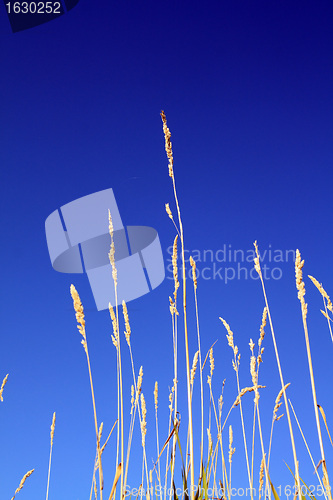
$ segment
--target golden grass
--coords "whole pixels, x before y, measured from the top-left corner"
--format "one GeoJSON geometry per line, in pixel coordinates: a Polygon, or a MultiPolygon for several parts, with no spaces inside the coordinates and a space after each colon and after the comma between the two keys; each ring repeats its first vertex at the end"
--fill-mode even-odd
{"type": "MultiPolygon", "coordinates": [[[[302,271],[304,264],[297,249],[295,265],[296,286],[301,308],[312,394],[321,459],[316,466],[296,413],[286,393],[291,382],[285,383],[281,366],[277,342],[261,269],[259,249],[256,241],[254,266],[259,276],[265,304],[262,315],[257,344],[250,338],[249,368],[250,384],[241,384],[241,357],[233,331],[224,318],[220,318],[226,331],[227,345],[232,349],[232,366],[236,377],[237,391],[227,414],[223,415],[225,379],[218,393],[218,400],[214,395],[216,383],[215,362],[220,357],[213,348],[216,342],[209,348],[203,362],[201,345],[198,298],[198,285],[196,263],[190,256],[197,333],[189,332],[187,320],[187,301],[184,233],[175,181],[171,133],[167,125],[165,114],[162,110],[161,115],[169,170],[177,213],[176,221],[168,203],[164,207],[176,230],[173,246],[172,262],[173,274],[173,291],[169,300],[173,347],[173,380],[169,391],[168,426],[161,433],[159,421],[159,386],[157,380],[150,394],[155,405],[156,459],[151,461],[146,448],[148,427],[149,408],[142,390],[143,384],[143,366],[136,370],[132,351],[131,338],[132,333],[127,303],[118,304],[117,289],[118,284],[112,215],[108,213],[110,240],[109,262],[112,268],[115,296],[115,306],[108,305],[112,324],[111,340],[116,350],[117,378],[117,417],[105,443],[101,446],[103,422],[98,425],[97,413],[86,332],[86,325],[83,306],[79,295],[73,284],[70,288],[77,324],[87,360],[96,436],[96,453],[93,461],[93,474],[90,496],[102,500],[104,484],[102,464],[102,455],[113,431],[117,425],[116,461],[109,500],[114,500],[120,483],[120,500],[131,497],[125,489],[131,469],[138,470],[137,462],[131,463],[131,448],[139,444],[133,441],[135,423],[138,415],[141,437],[142,466],[140,487],[145,488],[145,494],[141,489],[136,498],[144,496],[149,500],[155,496],[162,500],[200,500],[232,500],[232,484],[235,480],[231,470],[240,455],[234,444],[234,427],[232,423],[224,430],[232,415],[239,412],[245,461],[251,500],[257,496],[254,485],[255,467],[258,475],[259,498],[279,498],[271,486],[270,470],[273,433],[276,423],[284,416],[280,411],[283,402],[285,407],[294,462],[295,489],[298,496],[301,489],[301,482],[293,428],[289,408],[291,408],[326,500],[332,500],[323,439],[320,426],[319,411],[325,424],[328,435],[331,440],[325,413],[317,400],[307,321],[308,307],[305,301],[305,288],[302,271]],[[268,323],[271,332],[281,387],[273,405],[269,439],[266,443],[260,412],[261,404],[260,391],[266,387],[259,382],[260,365],[263,361],[265,330],[268,323]],[[187,409],[183,408],[178,396],[178,333],[181,328],[184,334],[187,395],[187,409]],[[123,342],[130,355],[130,369],[124,373],[130,373],[131,382],[130,401],[124,401],[122,357],[123,342]],[[200,379],[200,433],[193,430],[193,412],[199,413],[193,406],[198,374],[200,379]],[[190,492],[177,497],[173,495],[172,489],[181,474],[184,488],[190,488],[190,492]],[[253,418],[249,418],[246,410],[248,403],[247,393],[253,393],[253,418]],[[125,440],[124,417],[124,404],[127,408],[130,420],[127,438],[125,440]],[[191,355],[192,364],[190,369],[189,334],[198,344],[191,355]],[[187,414],[185,433],[181,435],[181,414],[187,414]],[[123,331],[124,336],[120,335],[120,306],[122,310],[123,331]],[[206,363],[207,385],[203,385],[203,376],[206,363]],[[248,437],[248,428],[252,425],[251,445],[248,437]],[[178,269],[178,256],[181,262],[181,278],[178,269]],[[205,430],[207,437],[204,441],[204,429],[205,419],[208,424],[205,430]],[[322,479],[318,472],[318,465],[322,465],[322,479]],[[228,431],[227,442],[223,443],[224,433],[228,431]],[[161,489],[159,494],[153,489],[157,485],[161,489]],[[213,494],[208,494],[208,487],[213,488],[213,494]],[[162,473],[162,459],[166,464],[162,473]],[[218,487],[221,491],[218,497],[216,492],[218,487]],[[178,292],[181,287],[182,293],[181,299],[178,292]],[[167,486],[172,488],[167,495],[167,486]],[[98,483],[95,477],[98,469],[98,483]],[[181,444],[185,439],[186,447],[181,444]],[[196,462],[196,453],[200,459],[196,462]],[[182,326],[179,319],[182,315],[182,326]]],[[[333,307],[329,296],[321,284],[313,277],[308,276],[323,297],[324,308],[322,312],[327,319],[332,339],[331,327],[333,307]]],[[[46,499],[48,500],[52,454],[56,416],[54,412],[50,435],[50,450],[46,499]]],[[[30,470],[22,479],[12,499],[20,490],[34,470],[30,470]]],[[[8,378],[6,374],[0,389],[0,402],[8,378]]]]}
{"type": "Polygon", "coordinates": [[[55,428],[56,416],[56,412],[54,412],[53,415],[52,422],[50,430],[50,452],[49,459],[48,476],[47,483],[46,500],[48,500],[49,488],[50,477],[51,467],[52,452],[53,448],[53,444],[55,428]]]}
{"type": "Polygon", "coordinates": [[[34,471],[34,469],[32,469],[25,474],[21,480],[19,485],[17,489],[16,489],[14,494],[11,500],[15,500],[14,499],[17,493],[19,493],[22,489],[24,485],[26,480],[34,471]]]}

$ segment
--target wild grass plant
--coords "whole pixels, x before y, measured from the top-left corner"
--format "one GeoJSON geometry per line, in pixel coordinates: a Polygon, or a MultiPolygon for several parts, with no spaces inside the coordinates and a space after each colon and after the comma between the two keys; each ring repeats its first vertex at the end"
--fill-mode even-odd
{"type": "MultiPolygon", "coordinates": [[[[117,416],[107,439],[103,440],[103,422],[99,422],[94,393],[93,377],[90,362],[83,305],[74,284],[70,289],[82,344],[86,355],[93,410],[96,445],[96,455],[92,461],[92,477],[89,499],[141,498],[146,495],[147,500],[229,500],[236,496],[276,499],[281,497],[271,476],[272,442],[276,423],[283,417],[279,409],[284,405],[289,431],[293,462],[290,466],[291,481],[290,498],[323,498],[332,500],[324,443],[333,446],[323,406],[318,404],[307,320],[307,308],[303,275],[304,262],[297,249],[295,264],[296,286],[301,309],[317,434],[320,451],[320,461],[316,464],[293,406],[286,393],[291,381],[285,380],[280,360],[279,349],[260,264],[260,254],[257,242],[254,243],[254,267],[260,279],[264,303],[257,344],[249,338],[251,386],[242,386],[241,358],[232,328],[225,318],[220,318],[226,337],[226,347],[230,348],[237,389],[232,406],[224,410],[224,381],[218,396],[214,394],[213,381],[215,366],[214,343],[205,354],[201,347],[198,286],[196,262],[190,257],[196,331],[189,327],[188,314],[184,232],[174,173],[174,163],[170,132],[163,110],[161,114],[169,174],[172,184],[176,215],[174,216],[169,204],[164,207],[174,226],[176,233],[173,244],[172,266],[173,270],[173,291],[169,298],[173,346],[173,378],[169,396],[168,419],[168,428],[162,430],[159,419],[159,380],[151,382],[152,394],[146,395],[142,389],[144,369],[135,365],[131,344],[131,326],[126,303],[118,304],[118,284],[112,215],[109,211],[109,230],[111,242],[109,256],[113,279],[116,301],[115,307],[109,306],[112,329],[111,340],[116,351],[117,367],[117,416]],[[266,386],[259,382],[260,366],[263,361],[265,335],[268,328],[272,337],[281,387],[273,406],[269,437],[263,430],[260,400],[260,393],[266,386]],[[248,485],[240,496],[233,474],[234,428],[231,416],[239,411],[248,485]],[[295,432],[300,432],[318,481],[316,492],[312,491],[303,480],[295,440],[295,432]],[[103,454],[113,430],[117,433],[114,471],[110,491],[104,489],[103,454]],[[180,384],[186,384],[187,398],[185,408],[179,397],[179,371],[178,347],[180,334],[184,336],[186,382],[181,379],[180,384]],[[138,465],[131,462],[131,451],[133,446],[141,448],[142,455],[140,484],[128,491],[126,487],[134,466],[137,472],[138,465]],[[156,449],[148,451],[146,445],[147,423],[147,397],[154,402],[155,415],[149,417],[156,430],[156,449]],[[129,351],[132,383],[130,401],[125,400],[123,365],[123,348],[129,351]],[[199,415],[200,432],[194,433],[193,414],[199,415]],[[133,439],[136,421],[141,431],[141,443],[133,439]],[[254,397],[252,411],[244,402],[250,392],[254,397]],[[195,352],[190,354],[189,336],[198,343],[195,352]],[[130,414],[129,428],[125,430],[125,411],[130,414]],[[323,437],[322,426],[327,432],[328,439],[323,437]],[[201,394],[198,399],[194,398],[194,390],[201,394]],[[181,272],[179,277],[179,259],[181,272]]],[[[331,323],[333,312],[332,302],[321,284],[314,277],[308,276],[322,295],[324,308],[321,312],[327,320],[330,334],[333,342],[331,323]]],[[[54,412],[51,428],[46,500],[49,498],[50,473],[55,424],[54,412]]],[[[12,499],[22,488],[33,470],[25,474],[12,499]]],[[[7,374],[0,389],[1,402],[8,375],[7,374]]]]}

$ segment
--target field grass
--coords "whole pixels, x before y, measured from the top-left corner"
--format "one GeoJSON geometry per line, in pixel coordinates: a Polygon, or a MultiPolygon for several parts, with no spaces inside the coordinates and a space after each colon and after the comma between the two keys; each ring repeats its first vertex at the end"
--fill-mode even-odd
{"type": "MultiPolygon", "coordinates": [[[[212,384],[215,366],[214,345],[204,354],[201,349],[196,263],[191,256],[192,279],[189,284],[186,275],[184,233],[174,174],[174,163],[170,132],[163,110],[161,114],[169,174],[174,192],[175,216],[167,203],[165,207],[167,215],[171,220],[176,232],[173,244],[173,290],[169,298],[173,345],[173,377],[169,398],[169,407],[164,409],[168,416],[168,430],[161,432],[159,428],[159,414],[158,381],[154,381],[154,395],[156,439],[156,450],[146,450],[147,416],[146,397],[142,390],[143,368],[135,367],[131,344],[131,329],[128,309],[124,301],[118,305],[118,284],[112,216],[109,212],[110,251],[109,256],[115,290],[116,307],[109,306],[113,332],[111,339],[117,354],[117,414],[111,431],[106,439],[102,438],[104,425],[98,421],[87,339],[84,311],[79,294],[73,284],[70,289],[78,328],[87,361],[93,409],[96,440],[96,455],[92,464],[93,471],[89,499],[142,498],[164,500],[187,500],[230,499],[236,496],[247,496],[251,498],[319,498],[332,499],[324,446],[324,442],[332,445],[324,409],[317,401],[314,370],[311,354],[303,276],[304,261],[297,249],[295,264],[296,292],[300,303],[300,315],[303,325],[314,412],[320,453],[320,462],[316,464],[307,443],[293,406],[287,395],[290,382],[284,379],[276,337],[260,263],[260,252],[256,241],[254,267],[259,276],[265,304],[258,333],[257,345],[249,338],[251,386],[242,387],[240,373],[240,355],[231,326],[221,317],[221,327],[225,329],[226,341],[230,351],[237,384],[237,392],[230,408],[224,411],[223,389],[216,397],[212,384]],[[265,442],[261,417],[260,392],[266,387],[259,382],[260,366],[263,360],[266,329],[272,338],[281,387],[272,410],[269,441],[265,442]],[[271,453],[275,425],[283,416],[280,410],[282,404],[288,424],[293,461],[290,494],[278,491],[270,474],[270,466],[274,458],[271,453]],[[230,416],[239,411],[246,467],[247,489],[241,493],[233,481],[234,431],[230,416]],[[312,491],[305,485],[313,482],[313,478],[303,478],[295,443],[295,429],[302,434],[317,480],[316,490],[312,491]],[[103,453],[113,432],[117,434],[116,461],[111,491],[104,491],[103,453]],[[123,373],[122,352],[125,348],[129,350],[132,376],[129,428],[125,430],[123,373]],[[130,457],[133,445],[142,450],[141,483],[130,491],[125,490],[131,471],[130,457]],[[187,404],[180,401],[178,384],[179,368],[178,351],[179,335],[184,335],[187,404]],[[196,332],[188,331],[187,286],[193,286],[196,332]],[[253,407],[251,412],[244,408],[243,399],[247,393],[254,393],[253,407]],[[200,433],[195,435],[193,429],[193,412],[200,419],[200,433]],[[189,353],[189,335],[196,337],[197,351],[189,353]],[[136,422],[141,431],[141,443],[132,439],[136,422]],[[194,406],[194,390],[200,392],[199,406],[194,406]],[[155,458],[153,467],[148,459],[154,452],[155,458]],[[205,417],[208,413],[208,427],[204,427],[205,417]],[[209,400],[208,409],[205,404],[208,394],[209,400]],[[124,326],[124,336],[120,332],[124,326]],[[179,259],[181,264],[179,277],[179,259]]],[[[333,341],[331,325],[333,310],[332,302],[322,285],[314,277],[308,276],[323,297],[323,314],[327,320],[330,335],[333,341]]],[[[46,495],[49,499],[52,454],[56,417],[54,412],[50,435],[50,453],[46,495]]],[[[30,470],[22,479],[12,498],[20,491],[33,470],[30,470]]],[[[8,374],[0,387],[1,402],[8,374]]]]}

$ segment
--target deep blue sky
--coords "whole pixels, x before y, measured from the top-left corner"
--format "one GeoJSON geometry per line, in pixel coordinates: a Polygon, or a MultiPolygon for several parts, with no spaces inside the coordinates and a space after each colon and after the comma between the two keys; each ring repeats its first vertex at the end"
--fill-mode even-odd
{"type": "MultiPolygon", "coordinates": [[[[332,211],[332,24],[333,6],[331,1],[172,1],[118,2],[81,0],[73,10],[58,19],[29,30],[11,34],[4,6],[0,5],[1,81],[1,157],[2,269],[0,379],[10,373],[1,409],[0,499],[11,496],[26,470],[36,469],[20,496],[33,500],[45,495],[49,445],[49,428],[54,410],[58,413],[49,499],[80,500],[88,497],[94,451],[94,430],[85,355],[76,328],[68,286],[76,284],[87,312],[87,332],[93,367],[99,419],[104,421],[106,435],[115,420],[115,351],[109,337],[110,325],[107,312],[97,312],[86,277],[58,274],[51,268],[43,225],[48,215],[64,203],[112,186],[124,224],[151,226],[158,230],[165,258],[175,233],[163,207],[167,201],[174,208],[159,111],[165,109],[174,144],[175,172],[188,250],[216,252],[224,246],[247,251],[256,238],[261,249],[300,249],[306,261],[305,274],[313,274],[333,296],[331,215],[332,211]]],[[[222,380],[226,378],[226,410],[235,398],[235,381],[224,331],[217,317],[223,316],[231,325],[242,353],[242,387],[251,384],[248,373],[249,337],[257,340],[264,302],[258,281],[239,279],[229,281],[200,279],[198,288],[203,351],[217,339],[214,382],[217,396],[222,380]]],[[[168,278],[157,290],[129,304],[136,369],[143,363],[145,376],[143,388],[148,404],[148,436],[154,436],[152,391],[157,378],[161,392],[161,441],[166,435],[168,387],[172,382],[172,342],[168,304],[174,286],[168,278]]],[[[292,381],[289,391],[318,463],[320,459],[315,433],[304,339],[294,279],[294,263],[281,262],[282,278],[266,282],[286,381],[292,381]]],[[[319,401],[332,425],[332,343],[321,313],[321,297],[307,279],[306,283],[311,341],[319,401]]],[[[271,339],[268,333],[261,382],[268,386],[261,400],[267,442],[274,399],[280,388],[271,339]]],[[[276,483],[291,481],[283,461],[292,462],[285,418],[277,424],[273,449],[272,476],[276,483]]],[[[235,467],[245,470],[238,414],[234,415],[236,448],[235,467]]],[[[106,493],[110,489],[114,471],[113,439],[105,456],[106,493]]],[[[301,473],[309,484],[313,481],[312,468],[300,441],[301,473]]],[[[131,379],[128,355],[124,348],[127,404],[131,379]]],[[[196,331],[191,329],[191,358],[196,350],[196,331]]],[[[183,341],[181,337],[179,359],[184,360],[183,341]]],[[[152,437],[150,459],[156,450],[152,437]]],[[[185,433],[186,406],[182,410],[185,433]]],[[[247,413],[252,416],[251,395],[247,413]]],[[[240,473],[239,486],[247,484],[240,473]]],[[[236,262],[217,266],[237,266],[236,262]]]]}

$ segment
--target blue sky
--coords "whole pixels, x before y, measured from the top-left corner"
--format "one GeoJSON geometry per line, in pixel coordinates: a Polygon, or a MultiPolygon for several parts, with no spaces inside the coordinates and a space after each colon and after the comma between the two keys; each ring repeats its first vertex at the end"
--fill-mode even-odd
{"type": "MultiPolygon", "coordinates": [[[[176,180],[185,230],[186,248],[202,257],[207,249],[214,255],[214,262],[198,262],[199,270],[208,266],[210,279],[199,279],[198,292],[203,352],[218,339],[215,349],[216,370],[213,381],[217,398],[223,378],[227,378],[225,409],[233,402],[236,388],[229,350],[219,315],[229,322],[242,354],[242,386],[249,385],[249,337],[257,340],[264,301],[258,280],[212,278],[213,265],[237,269],[238,263],[217,263],[216,253],[225,247],[246,252],[257,238],[261,251],[301,249],[306,274],[313,274],[333,295],[331,214],[332,170],[332,3],[328,1],[242,1],[120,2],[80,0],[77,6],[58,19],[19,33],[11,33],[4,5],[0,5],[1,81],[1,138],[2,274],[0,378],[10,373],[1,408],[0,498],[11,496],[26,470],[36,469],[20,496],[33,500],[43,496],[46,489],[50,426],[53,411],[58,412],[49,499],[84,499],[89,495],[94,445],[94,429],[86,363],[75,321],[69,287],[73,282],[80,293],[86,312],[88,342],[91,354],[99,418],[107,432],[116,420],[115,351],[110,339],[111,329],[107,311],[97,312],[86,276],[55,273],[50,264],[43,225],[49,214],[66,203],[102,189],[113,188],[124,224],[152,226],[158,231],[166,263],[175,232],[163,208],[168,201],[174,212],[172,188],[168,174],[160,114],[164,108],[173,137],[176,180]]],[[[159,380],[161,408],[166,410],[172,377],[172,341],[168,303],[173,287],[168,270],[164,281],[155,291],[128,304],[136,369],[144,365],[144,391],[148,404],[148,440],[154,457],[153,390],[155,380],[159,380]]],[[[289,393],[318,462],[319,458],[300,310],[294,280],[294,265],[291,261],[266,264],[281,269],[281,279],[268,279],[267,288],[286,381],[292,382],[289,393]]],[[[332,372],[332,342],[321,312],[321,297],[307,279],[308,320],[319,400],[331,424],[333,420],[331,389],[332,372]]],[[[261,400],[267,442],[272,409],[280,387],[271,338],[267,329],[261,382],[268,386],[261,400]]],[[[283,461],[293,462],[285,418],[276,425],[271,473],[277,485],[291,480],[283,461]]],[[[245,487],[244,462],[238,413],[233,416],[236,447],[234,478],[245,487]]],[[[106,491],[110,490],[114,469],[114,438],[105,454],[106,491]]],[[[310,484],[314,477],[305,449],[297,435],[302,475],[310,484]]],[[[193,310],[190,302],[190,349],[192,357],[196,349],[193,310]]],[[[131,381],[129,358],[124,348],[127,400],[131,381]]],[[[167,415],[161,411],[161,441],[166,435],[167,415]]],[[[183,367],[184,353],[182,336],[178,354],[183,367]]],[[[325,435],[329,472],[332,453],[325,435]]],[[[247,412],[253,413],[249,395],[247,412]]],[[[181,411],[186,422],[186,407],[181,411]]]]}

